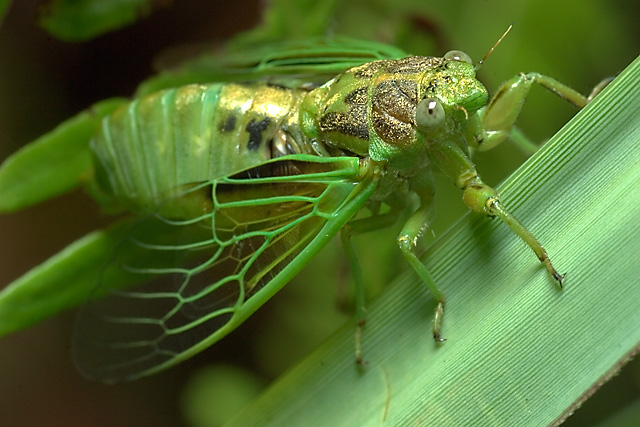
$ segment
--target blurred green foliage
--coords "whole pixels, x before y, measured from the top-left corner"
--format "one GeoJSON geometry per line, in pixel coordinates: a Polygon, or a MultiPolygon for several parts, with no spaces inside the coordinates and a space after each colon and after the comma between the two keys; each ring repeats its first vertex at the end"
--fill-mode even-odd
{"type": "Polygon", "coordinates": [[[149,0],[112,0],[108,1],[94,0],[50,0],[40,13],[40,25],[53,35],[63,40],[78,41],[87,40],[109,31],[131,24],[148,15],[154,3],[160,3],[149,0]]]}

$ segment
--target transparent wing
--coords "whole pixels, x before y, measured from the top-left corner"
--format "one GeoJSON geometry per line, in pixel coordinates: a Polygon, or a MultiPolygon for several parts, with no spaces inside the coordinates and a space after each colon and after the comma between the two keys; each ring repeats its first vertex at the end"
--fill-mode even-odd
{"type": "Polygon", "coordinates": [[[74,358],[80,370],[87,376],[108,382],[127,380],[150,374],[182,361],[209,346],[229,333],[288,282],[369,198],[375,186],[373,179],[358,180],[358,158],[322,158],[304,155],[293,155],[274,160],[232,176],[193,186],[163,205],[159,210],[139,221],[104,270],[93,300],[79,316],[74,342],[74,358]]]}
{"type": "Polygon", "coordinates": [[[350,68],[368,62],[384,59],[398,59],[409,55],[402,50],[386,44],[335,36],[337,37],[314,37],[301,40],[287,40],[256,44],[250,43],[231,43],[223,53],[206,52],[175,67],[149,79],[139,86],[136,95],[141,96],[162,89],[193,83],[264,80],[289,87],[295,87],[305,83],[321,84],[350,68]]]}

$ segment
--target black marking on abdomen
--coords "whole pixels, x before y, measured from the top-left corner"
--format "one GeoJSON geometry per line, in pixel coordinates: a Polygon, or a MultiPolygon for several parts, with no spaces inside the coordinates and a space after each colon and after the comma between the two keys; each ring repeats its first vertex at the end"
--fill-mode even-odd
{"type": "Polygon", "coordinates": [[[236,120],[237,120],[235,115],[229,115],[221,124],[220,122],[219,130],[222,132],[230,132],[235,129],[236,124],[236,120]]]}
{"type": "Polygon", "coordinates": [[[247,125],[245,130],[249,133],[249,140],[247,144],[247,149],[251,151],[258,150],[262,139],[262,132],[267,129],[271,121],[269,117],[265,117],[265,118],[258,122],[253,118],[247,125]]]}

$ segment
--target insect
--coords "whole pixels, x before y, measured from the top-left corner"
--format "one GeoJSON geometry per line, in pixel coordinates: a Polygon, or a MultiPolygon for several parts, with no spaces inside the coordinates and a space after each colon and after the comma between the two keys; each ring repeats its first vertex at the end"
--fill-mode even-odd
{"type": "MultiPolygon", "coordinates": [[[[128,102],[118,100],[100,104],[89,114],[76,119],[90,124],[90,138],[80,137],[76,146],[52,137],[33,149],[79,151],[88,155],[75,166],[62,162],[58,168],[70,167],[58,188],[33,199],[48,197],[82,181],[94,199],[113,210],[130,211],[135,216],[97,237],[79,242],[36,272],[42,276],[88,254],[107,254],[106,260],[83,261],[83,270],[99,282],[77,324],[74,352],[76,363],[85,375],[108,382],[133,379],[159,371],[196,354],[231,332],[285,285],[338,232],[354,271],[359,329],[364,324],[363,285],[349,236],[388,226],[411,210],[397,240],[402,254],[437,300],[432,330],[435,341],[440,342],[446,298],[416,254],[417,241],[428,224],[434,188],[432,174],[439,170],[462,190],[464,203],[474,212],[499,218],[527,243],[560,287],[563,277],[554,268],[543,246],[503,206],[496,191],[481,180],[470,158],[470,151],[490,149],[508,137],[531,86],[541,85],[581,108],[591,99],[551,78],[537,73],[521,74],[504,83],[492,98],[476,77],[477,67],[465,53],[453,50],[442,57],[406,56],[390,49],[374,60],[360,53],[344,53],[338,62],[326,49],[322,55],[284,50],[266,62],[251,81],[188,84],[152,92],[128,102]],[[299,73],[331,62],[340,73],[320,85],[299,73]],[[416,210],[406,199],[413,192],[421,201],[416,210]],[[294,72],[298,76],[294,82],[287,74],[294,72]]],[[[4,164],[0,178],[20,167],[19,153],[4,164]]],[[[35,280],[32,274],[10,289],[13,293],[35,280]]],[[[28,200],[15,204],[12,209],[38,201],[28,200]]],[[[362,358],[358,345],[355,358],[362,358]]]]}

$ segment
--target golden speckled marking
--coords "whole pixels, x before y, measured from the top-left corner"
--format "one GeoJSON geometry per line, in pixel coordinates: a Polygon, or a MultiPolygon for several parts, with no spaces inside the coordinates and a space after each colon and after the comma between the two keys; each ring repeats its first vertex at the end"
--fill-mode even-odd
{"type": "Polygon", "coordinates": [[[319,127],[322,132],[328,132],[335,131],[343,134],[357,137],[365,140],[369,140],[369,132],[367,122],[366,105],[353,106],[347,113],[339,112],[330,112],[323,115],[319,121],[319,127]]]}
{"type": "Polygon", "coordinates": [[[319,121],[319,126],[322,132],[329,132],[334,131],[342,133],[346,135],[354,136],[365,140],[369,140],[369,132],[367,122],[367,104],[368,86],[361,86],[350,92],[343,98],[344,105],[348,106],[346,111],[331,111],[322,115],[319,121]]]}
{"type": "Polygon", "coordinates": [[[383,60],[371,62],[352,69],[356,78],[363,79],[368,79],[373,77],[380,72],[392,74],[414,74],[438,68],[444,65],[447,60],[443,58],[418,56],[395,60],[383,60]]]}
{"type": "Polygon", "coordinates": [[[385,135],[385,139],[390,143],[401,146],[409,143],[414,139],[415,111],[418,100],[417,82],[409,80],[384,80],[376,85],[373,93],[371,117],[374,130],[379,135],[385,135]]]}
{"type": "Polygon", "coordinates": [[[344,102],[349,105],[363,105],[367,103],[367,98],[368,88],[367,86],[363,86],[351,92],[344,98],[344,102]]]}

